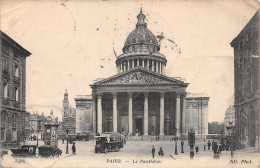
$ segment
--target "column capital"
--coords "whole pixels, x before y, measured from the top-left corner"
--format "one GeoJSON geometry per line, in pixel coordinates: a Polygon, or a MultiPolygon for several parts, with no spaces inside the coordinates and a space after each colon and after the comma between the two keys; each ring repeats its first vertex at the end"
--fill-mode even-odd
{"type": "Polygon", "coordinates": [[[148,98],[149,92],[143,92],[145,98],[148,98]]]}
{"type": "Polygon", "coordinates": [[[98,92],[96,93],[97,97],[98,98],[102,98],[103,93],[102,92],[98,92]]]}
{"type": "Polygon", "coordinates": [[[91,94],[93,99],[95,99],[97,95],[94,91],[92,94],[91,94]]]}
{"type": "Polygon", "coordinates": [[[160,97],[163,98],[164,98],[165,94],[165,92],[158,92],[160,93],[160,97]]]}
{"type": "Polygon", "coordinates": [[[181,94],[180,92],[176,92],[176,98],[180,98],[181,94]]]}
{"type": "Polygon", "coordinates": [[[127,92],[129,98],[132,98],[133,94],[133,92],[127,92]]]}
{"type": "Polygon", "coordinates": [[[113,98],[117,98],[117,92],[112,92],[113,98]]]}

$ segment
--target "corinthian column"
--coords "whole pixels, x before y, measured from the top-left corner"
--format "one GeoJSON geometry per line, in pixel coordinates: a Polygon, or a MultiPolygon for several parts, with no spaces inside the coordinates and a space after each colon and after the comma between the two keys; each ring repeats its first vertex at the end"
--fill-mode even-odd
{"type": "Polygon", "coordinates": [[[97,104],[98,108],[97,106],[98,120],[98,132],[101,133],[102,133],[102,93],[98,93],[97,96],[97,104]]]}
{"type": "Polygon", "coordinates": [[[133,128],[132,123],[132,97],[133,93],[132,92],[128,92],[128,96],[129,100],[128,103],[129,101],[129,110],[128,108],[129,112],[128,110],[129,124],[129,133],[127,134],[131,135],[133,133],[132,128],[133,128]]]}
{"type": "Polygon", "coordinates": [[[92,112],[93,116],[92,114],[93,120],[92,118],[93,129],[93,133],[96,133],[96,94],[94,93],[92,93],[93,103],[92,112]]]}
{"type": "Polygon", "coordinates": [[[165,93],[163,92],[161,92],[160,95],[160,135],[164,135],[164,97],[165,93]]]}
{"type": "Polygon", "coordinates": [[[186,133],[186,124],[185,120],[186,114],[186,100],[184,96],[183,95],[183,100],[182,115],[182,133],[186,133]]]}
{"type": "Polygon", "coordinates": [[[144,135],[148,135],[148,94],[150,93],[146,92],[144,94],[144,135]]]}
{"type": "Polygon", "coordinates": [[[113,131],[116,132],[117,132],[117,93],[112,93],[113,95],[113,131]]]}
{"type": "Polygon", "coordinates": [[[177,130],[177,131],[176,135],[179,136],[180,130],[180,94],[177,93],[176,96],[176,110],[175,121],[175,125],[176,123],[175,127],[177,130]]]}
{"type": "Polygon", "coordinates": [[[154,69],[155,65],[154,66],[155,62],[154,60],[150,60],[152,61],[151,67],[152,65],[152,70],[154,73],[154,69]]]}

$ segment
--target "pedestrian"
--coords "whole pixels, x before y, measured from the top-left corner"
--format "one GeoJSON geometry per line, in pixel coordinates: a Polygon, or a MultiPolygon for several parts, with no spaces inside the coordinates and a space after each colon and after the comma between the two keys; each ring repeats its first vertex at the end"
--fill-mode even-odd
{"type": "Polygon", "coordinates": [[[164,155],[164,153],[161,146],[160,149],[158,153],[159,156],[163,157],[164,155]]]}
{"type": "Polygon", "coordinates": [[[75,154],[76,150],[75,142],[73,142],[72,149],[73,154],[75,154]]]}
{"type": "Polygon", "coordinates": [[[208,146],[208,150],[210,150],[211,143],[209,139],[207,145],[208,146]]]}
{"type": "Polygon", "coordinates": [[[123,139],[124,143],[125,145],[126,143],[126,138],[123,139]]]}
{"type": "Polygon", "coordinates": [[[184,141],[182,139],[181,144],[181,153],[184,153],[184,148],[183,150],[184,145],[184,141]]]}
{"type": "Polygon", "coordinates": [[[217,142],[214,142],[213,146],[212,146],[214,154],[216,154],[218,149],[218,145],[217,142]]]}
{"type": "Polygon", "coordinates": [[[204,151],[206,151],[206,145],[204,145],[204,151]]]}
{"type": "Polygon", "coordinates": [[[64,145],[64,138],[62,138],[62,142],[64,145]]]}
{"type": "Polygon", "coordinates": [[[212,145],[212,151],[214,151],[214,146],[215,148],[214,144],[215,146],[215,141],[213,139],[212,143],[211,147],[212,145]]]}
{"type": "Polygon", "coordinates": [[[155,150],[154,145],[152,148],[152,156],[154,159],[155,150]]]}
{"type": "Polygon", "coordinates": [[[195,151],[196,149],[196,154],[198,154],[199,148],[196,144],[195,151]]]}
{"type": "Polygon", "coordinates": [[[143,141],[143,135],[141,138],[141,141],[143,141]]]}

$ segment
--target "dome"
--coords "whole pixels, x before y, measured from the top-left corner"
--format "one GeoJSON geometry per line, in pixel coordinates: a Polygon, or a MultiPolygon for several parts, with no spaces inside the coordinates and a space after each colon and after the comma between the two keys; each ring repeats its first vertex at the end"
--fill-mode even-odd
{"type": "Polygon", "coordinates": [[[137,17],[138,19],[138,23],[136,24],[136,28],[129,34],[126,40],[123,48],[123,52],[126,53],[131,52],[135,52],[140,50],[140,48],[143,48],[143,51],[154,52],[158,52],[160,49],[158,43],[158,42],[155,36],[147,27],[147,25],[144,20],[145,18],[145,16],[141,10],[137,17]]]}
{"type": "Polygon", "coordinates": [[[164,74],[167,61],[166,57],[158,51],[160,51],[161,50],[156,37],[147,27],[147,23],[145,23],[145,17],[146,17],[143,13],[141,7],[141,10],[137,17],[138,21],[136,25],[136,28],[130,33],[126,39],[124,46],[122,50],[123,52],[121,55],[117,56],[116,64],[118,73],[119,73],[130,70],[136,68],[141,68],[154,72],[161,74],[164,74]]]}
{"type": "Polygon", "coordinates": [[[125,42],[124,47],[128,46],[133,44],[140,43],[148,44],[158,46],[158,43],[156,38],[154,34],[147,28],[142,26],[139,26],[135,28],[128,36],[125,42]]]}

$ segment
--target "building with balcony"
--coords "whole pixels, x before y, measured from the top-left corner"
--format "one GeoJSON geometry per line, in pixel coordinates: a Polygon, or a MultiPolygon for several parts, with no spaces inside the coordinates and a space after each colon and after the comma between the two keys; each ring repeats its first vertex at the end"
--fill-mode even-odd
{"type": "Polygon", "coordinates": [[[234,77],[235,99],[235,131],[236,137],[240,138],[241,142],[248,146],[253,147],[260,143],[255,140],[259,140],[259,122],[260,87],[259,86],[259,62],[260,51],[259,49],[260,45],[259,40],[259,29],[260,19],[259,15],[260,11],[259,9],[238,35],[230,43],[234,50],[234,77]]]}
{"type": "Polygon", "coordinates": [[[1,39],[1,56],[2,70],[0,71],[1,75],[1,122],[1,146],[4,147],[16,146],[20,142],[26,139],[26,131],[28,135],[28,125],[25,123],[29,121],[28,116],[29,115],[26,111],[25,102],[26,104],[26,58],[32,54],[25,49],[2,31],[0,31],[1,39]]]}
{"type": "Polygon", "coordinates": [[[29,120],[30,126],[30,134],[29,138],[32,139],[33,139],[33,137],[37,136],[38,133],[38,139],[42,139],[43,137],[44,132],[45,128],[44,129],[44,124],[46,121],[46,116],[45,118],[44,113],[38,114],[38,112],[33,112],[30,116],[29,120]]]}

